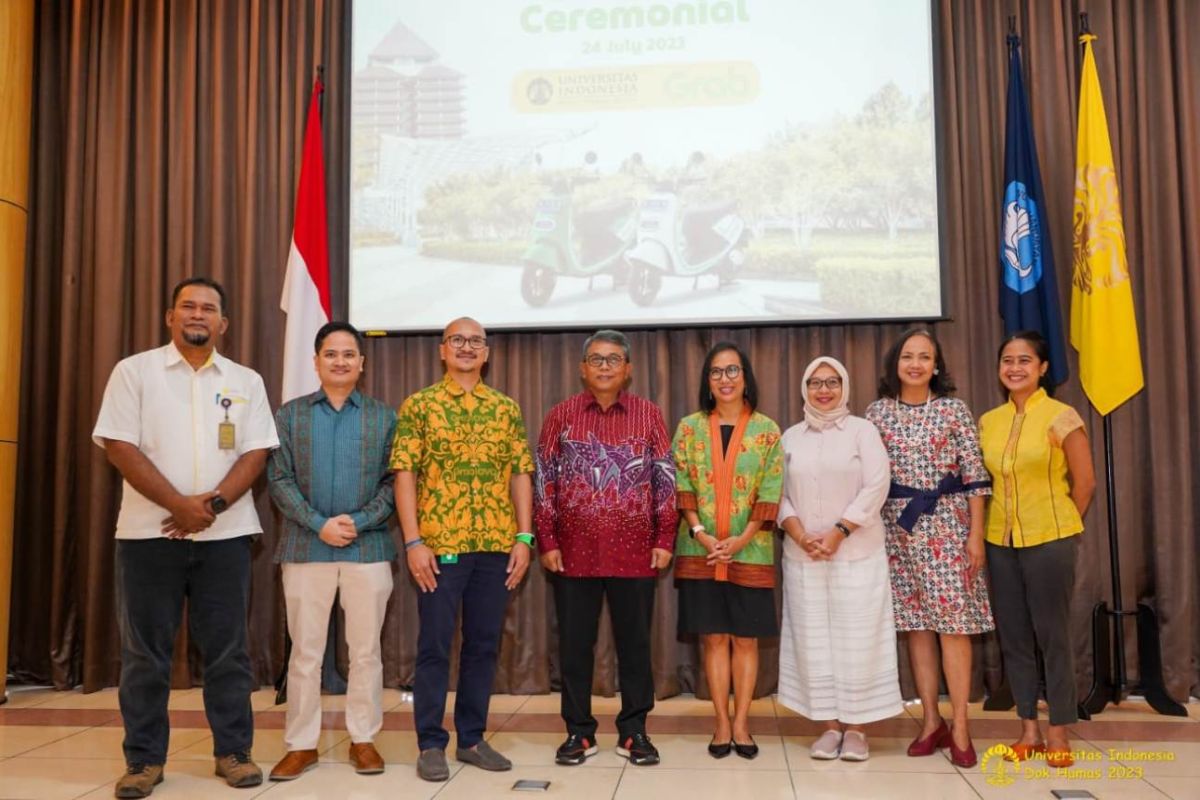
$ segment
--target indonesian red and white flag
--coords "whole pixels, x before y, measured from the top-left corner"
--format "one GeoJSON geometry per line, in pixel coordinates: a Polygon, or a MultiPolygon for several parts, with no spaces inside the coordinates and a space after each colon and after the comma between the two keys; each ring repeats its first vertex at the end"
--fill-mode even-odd
{"type": "Polygon", "coordinates": [[[331,320],[331,309],[325,183],[319,98],[325,88],[318,78],[314,83],[308,110],[295,211],[293,232],[280,305],[286,316],[281,403],[314,392],[320,387],[313,364],[313,342],[320,327],[331,320]]]}

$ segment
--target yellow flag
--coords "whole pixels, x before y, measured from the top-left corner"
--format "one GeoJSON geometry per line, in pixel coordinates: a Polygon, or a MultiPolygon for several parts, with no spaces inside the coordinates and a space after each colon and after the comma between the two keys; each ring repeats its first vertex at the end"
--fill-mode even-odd
{"type": "Polygon", "coordinates": [[[1085,47],[1080,89],[1074,205],[1074,243],[1070,330],[1070,342],[1079,353],[1081,383],[1089,399],[1098,412],[1105,416],[1142,389],[1144,382],[1116,176],[1103,101],[1091,43],[1096,37],[1088,33],[1079,38],[1085,47]]]}

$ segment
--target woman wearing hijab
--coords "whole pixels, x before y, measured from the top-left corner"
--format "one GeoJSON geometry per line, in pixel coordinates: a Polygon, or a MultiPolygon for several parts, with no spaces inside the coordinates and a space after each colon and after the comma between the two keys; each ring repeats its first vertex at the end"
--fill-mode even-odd
{"type": "Polygon", "coordinates": [[[749,358],[732,342],[720,342],[709,351],[700,374],[699,410],[680,421],[673,440],[677,504],[683,518],[676,543],[676,575],[679,592],[678,632],[701,637],[705,676],[715,709],[715,732],[707,750],[716,759],[733,753],[750,760],[760,752],[749,731],[749,711],[758,673],[758,638],[776,636],[774,542],[772,530],[777,515],[782,476],[779,426],[757,410],[757,388],[749,358]],[[734,713],[731,720],[728,707],[731,686],[734,694],[734,713]]]}
{"type": "Polygon", "coordinates": [[[897,652],[883,520],[880,513],[890,487],[889,457],[876,427],[864,418],[850,415],[848,373],[838,360],[822,356],[809,363],[803,377],[804,419],[783,434],[784,488],[777,517],[786,534],[783,549],[783,612],[778,699],[783,705],[810,719],[824,722],[826,729],[810,748],[812,759],[863,761],[870,756],[863,724],[895,716],[903,710],[897,671],[897,652]]]}

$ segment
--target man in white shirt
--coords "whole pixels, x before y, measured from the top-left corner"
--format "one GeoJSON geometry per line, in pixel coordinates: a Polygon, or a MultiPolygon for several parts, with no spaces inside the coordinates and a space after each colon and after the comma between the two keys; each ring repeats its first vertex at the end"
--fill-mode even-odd
{"type": "Polygon", "coordinates": [[[235,788],[260,785],[263,774],[250,758],[254,730],[250,699],[254,686],[246,645],[252,535],[262,533],[250,490],[278,439],[262,379],[257,373],[218,354],[215,346],[227,328],[224,289],[211,279],[192,276],[175,287],[166,317],[171,343],[127,358],[116,365],[107,385],[93,437],[125,479],[117,528],[116,564],[122,656],[119,700],[125,729],[124,750],[128,768],[114,788],[117,798],[146,797],[161,782],[169,737],[168,702],[173,646],[185,598],[188,603],[189,630],[204,659],[204,706],[213,734],[217,774],[235,788]]]}

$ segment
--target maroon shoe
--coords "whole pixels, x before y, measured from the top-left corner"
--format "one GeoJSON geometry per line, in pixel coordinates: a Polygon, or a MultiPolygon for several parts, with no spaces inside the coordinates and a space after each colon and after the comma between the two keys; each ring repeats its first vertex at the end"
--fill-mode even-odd
{"type": "Polygon", "coordinates": [[[954,743],[952,737],[948,736],[949,741],[950,757],[951,763],[955,766],[962,768],[970,768],[975,766],[978,762],[977,755],[973,743],[969,738],[967,748],[960,750],[954,743]]]}
{"type": "Polygon", "coordinates": [[[909,757],[921,757],[933,755],[938,749],[950,746],[952,742],[949,728],[943,719],[938,728],[931,734],[925,738],[918,737],[908,746],[907,753],[909,757]]]}

